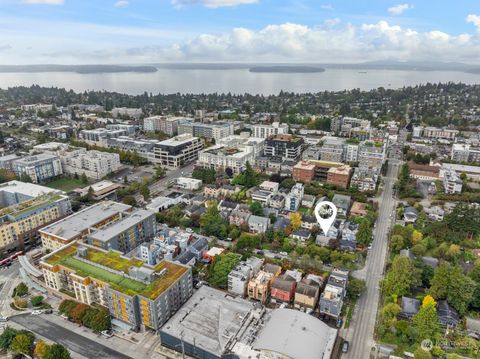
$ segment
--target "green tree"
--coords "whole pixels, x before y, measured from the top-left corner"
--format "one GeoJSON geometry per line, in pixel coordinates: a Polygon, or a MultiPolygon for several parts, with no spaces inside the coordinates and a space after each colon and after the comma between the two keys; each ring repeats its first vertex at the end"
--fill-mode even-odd
{"type": "Polygon", "coordinates": [[[390,296],[394,295],[398,297],[409,294],[413,287],[420,283],[420,273],[414,266],[412,262],[408,257],[396,256],[393,261],[392,265],[385,277],[382,284],[386,296],[390,296]]]}
{"type": "Polygon", "coordinates": [[[33,306],[36,307],[42,304],[44,299],[44,297],[42,296],[35,296],[33,297],[32,297],[30,301],[33,306]]]}
{"type": "Polygon", "coordinates": [[[123,203],[128,205],[135,206],[137,203],[135,197],[130,195],[128,195],[123,198],[123,203]]]}
{"type": "Polygon", "coordinates": [[[363,245],[367,245],[371,242],[372,238],[372,230],[370,221],[366,218],[363,218],[359,226],[358,231],[356,237],[358,243],[363,245]]]}
{"type": "Polygon", "coordinates": [[[82,180],[80,181],[84,184],[87,184],[88,182],[88,178],[85,173],[86,172],[83,172],[80,179],[82,180]]]}
{"type": "Polygon", "coordinates": [[[461,267],[456,265],[452,266],[445,262],[435,269],[433,277],[431,281],[431,286],[428,292],[436,299],[446,299],[449,304],[458,311],[459,315],[463,315],[471,301],[472,301],[476,283],[470,278],[463,274],[463,271],[461,267]]]}
{"type": "Polygon", "coordinates": [[[144,184],[142,184],[139,189],[140,194],[142,195],[145,201],[149,201],[148,200],[150,197],[150,191],[148,185],[144,184]]]}
{"type": "Polygon", "coordinates": [[[365,281],[356,278],[352,278],[348,280],[347,291],[347,297],[352,300],[356,299],[365,291],[366,287],[365,281]]]}
{"type": "Polygon", "coordinates": [[[405,247],[405,244],[403,236],[396,234],[398,235],[392,235],[392,236],[390,240],[390,244],[391,250],[395,253],[397,253],[405,247]]]}
{"type": "Polygon", "coordinates": [[[227,234],[227,227],[225,219],[221,216],[216,204],[216,202],[213,202],[208,205],[206,212],[201,216],[200,221],[200,227],[204,234],[216,236],[220,238],[225,238],[227,234]]]}
{"type": "Polygon", "coordinates": [[[417,348],[414,353],[414,355],[415,359],[431,359],[432,357],[431,353],[428,351],[424,350],[421,348],[417,348]]]}
{"type": "Polygon", "coordinates": [[[17,334],[13,339],[10,346],[10,350],[16,353],[21,354],[31,355],[33,346],[34,339],[34,335],[28,335],[25,333],[20,333],[22,334],[17,334]]]}
{"type": "Polygon", "coordinates": [[[433,298],[427,295],[424,299],[421,307],[415,315],[412,320],[415,328],[418,334],[420,340],[428,339],[433,340],[439,332],[440,328],[439,326],[438,317],[436,309],[436,303],[433,298]]]}
{"type": "Polygon", "coordinates": [[[253,169],[248,161],[246,163],[246,168],[244,172],[239,174],[232,179],[232,184],[236,184],[245,186],[246,188],[250,188],[256,186],[258,181],[257,174],[253,169]]]}
{"type": "Polygon", "coordinates": [[[25,172],[22,172],[19,179],[21,182],[32,183],[33,181],[31,177],[25,172]]]}
{"type": "Polygon", "coordinates": [[[42,358],[44,357],[46,352],[48,348],[48,346],[43,340],[39,339],[36,344],[33,352],[34,356],[36,356],[42,358]]]}
{"type": "Polygon", "coordinates": [[[209,275],[208,279],[211,284],[215,286],[223,289],[227,288],[228,282],[228,275],[235,266],[240,262],[241,256],[237,254],[233,253],[227,253],[227,254],[216,256],[210,266],[209,275]]]}
{"type": "Polygon", "coordinates": [[[401,312],[401,308],[398,304],[394,303],[388,303],[381,309],[380,314],[380,324],[387,330],[392,331],[395,326],[397,322],[397,315],[401,312]]]}
{"type": "Polygon", "coordinates": [[[216,180],[216,173],[214,169],[208,169],[196,168],[192,173],[192,177],[196,179],[200,179],[205,184],[210,184],[215,182],[216,180]]]}
{"type": "Polygon", "coordinates": [[[263,207],[260,203],[256,201],[252,201],[252,202],[249,207],[250,210],[253,215],[255,215],[259,216],[263,215],[263,207]]]}
{"type": "Polygon", "coordinates": [[[21,282],[15,288],[14,292],[14,296],[23,296],[28,294],[28,287],[25,283],[21,282]]]}
{"type": "Polygon", "coordinates": [[[71,357],[69,351],[62,345],[58,344],[54,344],[52,345],[47,347],[47,349],[43,358],[44,359],[71,359],[71,357]]]}
{"type": "Polygon", "coordinates": [[[0,349],[4,351],[10,350],[10,346],[12,342],[16,335],[17,335],[18,331],[12,328],[7,326],[4,330],[2,334],[0,334],[0,349]]]}

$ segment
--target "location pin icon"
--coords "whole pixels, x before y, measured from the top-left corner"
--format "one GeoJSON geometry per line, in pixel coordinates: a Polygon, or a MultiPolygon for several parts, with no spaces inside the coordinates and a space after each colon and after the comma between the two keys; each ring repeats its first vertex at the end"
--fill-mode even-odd
{"type": "Polygon", "coordinates": [[[337,213],[337,209],[335,205],[331,202],[327,201],[321,201],[316,205],[315,210],[315,215],[318,223],[326,236],[331,226],[336,218],[337,213]]]}

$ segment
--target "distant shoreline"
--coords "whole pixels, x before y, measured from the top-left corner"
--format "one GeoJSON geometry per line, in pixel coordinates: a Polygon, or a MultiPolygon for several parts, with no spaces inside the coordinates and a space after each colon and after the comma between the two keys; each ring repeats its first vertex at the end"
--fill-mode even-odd
{"type": "Polygon", "coordinates": [[[308,73],[325,72],[325,69],[321,67],[305,66],[256,66],[254,67],[249,67],[248,71],[253,72],[257,72],[278,73],[308,73]]]}
{"type": "Polygon", "coordinates": [[[133,72],[138,73],[151,73],[159,71],[155,66],[135,66],[113,65],[0,65],[0,73],[34,73],[57,72],[69,72],[81,74],[113,73],[133,72]]]}

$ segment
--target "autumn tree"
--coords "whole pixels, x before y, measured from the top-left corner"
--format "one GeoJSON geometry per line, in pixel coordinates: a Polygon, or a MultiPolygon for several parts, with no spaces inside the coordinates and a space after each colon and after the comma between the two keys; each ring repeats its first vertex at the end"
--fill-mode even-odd
{"type": "Polygon", "coordinates": [[[393,296],[391,295],[402,296],[408,294],[412,288],[420,283],[420,273],[414,266],[412,262],[408,257],[400,256],[396,256],[394,259],[391,267],[384,279],[382,285],[386,296],[393,296]]]}
{"type": "Polygon", "coordinates": [[[10,346],[10,350],[16,353],[21,354],[30,355],[32,351],[34,339],[34,336],[26,333],[18,333],[13,339],[10,346]]]}
{"type": "Polygon", "coordinates": [[[292,212],[289,216],[290,220],[290,224],[292,228],[292,230],[296,230],[300,228],[301,226],[302,221],[302,217],[300,213],[298,212],[292,212]]]}
{"type": "Polygon", "coordinates": [[[43,340],[39,339],[36,344],[33,352],[34,356],[36,356],[42,358],[44,357],[46,352],[48,348],[48,346],[43,340]]]}

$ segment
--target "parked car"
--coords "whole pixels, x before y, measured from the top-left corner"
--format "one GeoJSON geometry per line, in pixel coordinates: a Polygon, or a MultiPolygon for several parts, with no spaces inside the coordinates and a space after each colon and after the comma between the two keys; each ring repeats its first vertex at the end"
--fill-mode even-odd
{"type": "Polygon", "coordinates": [[[0,322],[7,322],[8,321],[8,317],[4,316],[0,316],[0,322]]]}
{"type": "Polygon", "coordinates": [[[31,315],[41,315],[43,313],[42,310],[33,310],[31,313],[31,315]]]}
{"type": "Polygon", "coordinates": [[[106,336],[104,337],[111,338],[113,335],[113,331],[111,330],[103,330],[105,331],[101,331],[101,335],[106,336]]]}
{"type": "Polygon", "coordinates": [[[51,309],[47,309],[43,310],[43,313],[46,314],[52,314],[53,312],[53,310],[51,309]]]}
{"type": "Polygon", "coordinates": [[[342,353],[347,353],[349,349],[349,343],[348,341],[344,341],[342,347],[342,353]]]}
{"type": "Polygon", "coordinates": [[[68,320],[68,316],[64,314],[59,315],[62,316],[60,317],[66,320],[68,320]]]}

